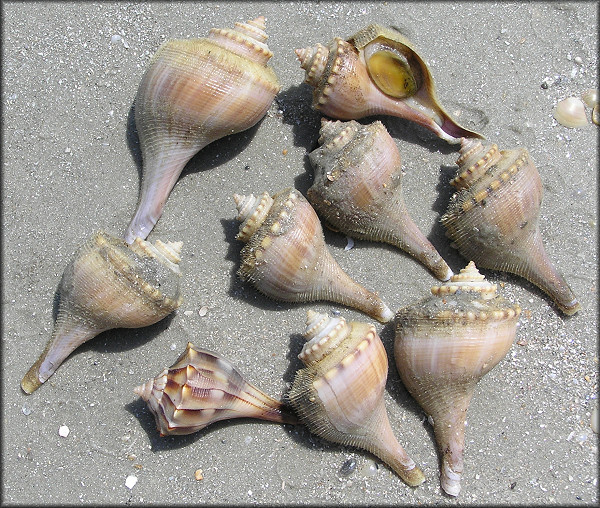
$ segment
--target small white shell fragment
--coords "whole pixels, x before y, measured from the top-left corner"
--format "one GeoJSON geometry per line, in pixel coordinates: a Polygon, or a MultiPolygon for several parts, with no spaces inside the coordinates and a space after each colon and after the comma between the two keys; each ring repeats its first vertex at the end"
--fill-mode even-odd
{"type": "Polygon", "coordinates": [[[562,125],[571,128],[583,127],[587,125],[588,121],[586,116],[584,104],[581,100],[575,97],[569,97],[560,101],[559,101],[554,110],[553,117],[562,125]]]}
{"type": "Polygon", "coordinates": [[[193,311],[187,310],[182,313],[186,316],[191,316],[193,313],[193,311]]]}
{"type": "Polygon", "coordinates": [[[133,475],[129,475],[126,479],[125,482],[125,486],[129,489],[131,490],[136,484],[138,480],[138,478],[137,477],[133,475]]]}
{"type": "Polygon", "coordinates": [[[27,416],[31,414],[32,411],[31,410],[28,406],[24,405],[22,408],[22,410],[23,414],[27,416]]]}
{"type": "Polygon", "coordinates": [[[600,416],[598,410],[598,406],[596,405],[593,409],[591,415],[591,420],[590,424],[593,431],[596,435],[599,431],[600,425],[600,416]]]}
{"type": "Polygon", "coordinates": [[[350,237],[347,236],[346,238],[347,240],[347,244],[344,249],[345,251],[352,249],[354,245],[354,240],[350,237]]]}
{"type": "Polygon", "coordinates": [[[65,438],[69,435],[70,431],[69,427],[65,425],[61,425],[58,430],[58,432],[59,436],[65,438]]]}
{"type": "Polygon", "coordinates": [[[201,316],[202,317],[206,315],[208,311],[208,307],[207,306],[203,306],[199,309],[198,313],[200,317],[201,316]]]}

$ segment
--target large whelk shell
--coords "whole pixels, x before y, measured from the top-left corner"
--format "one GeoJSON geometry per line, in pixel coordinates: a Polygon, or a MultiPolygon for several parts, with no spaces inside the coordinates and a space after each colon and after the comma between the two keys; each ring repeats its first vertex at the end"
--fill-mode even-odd
{"type": "Polygon", "coordinates": [[[474,261],[479,267],[508,272],[524,277],[550,295],[560,309],[567,314],[574,314],[579,310],[580,304],[567,283],[550,261],[543,245],[539,229],[539,218],[543,192],[541,180],[537,169],[526,149],[501,150],[494,144],[483,144],[478,140],[464,139],[461,146],[457,176],[450,183],[458,189],[451,199],[447,211],[441,218],[448,236],[464,258],[474,261]]]}
{"type": "Polygon", "coordinates": [[[318,216],[310,204],[298,190],[286,189],[272,196],[265,192],[260,197],[234,195],[239,214],[237,218],[241,223],[237,238],[246,243],[241,252],[242,261],[238,273],[243,280],[248,281],[257,289],[273,299],[294,302],[326,300],[356,308],[382,322],[386,322],[393,318],[393,313],[377,295],[369,291],[349,277],[334,259],[326,246],[322,229],[318,216]]]}
{"type": "Polygon", "coordinates": [[[306,72],[305,81],[313,87],[313,106],[327,116],[343,120],[349,120],[380,114],[396,116],[409,119],[427,128],[443,139],[451,143],[458,143],[461,137],[481,137],[481,135],[466,129],[455,122],[437,100],[433,79],[427,65],[408,40],[396,30],[373,24],[355,34],[346,41],[336,36],[326,47],[320,44],[295,51],[302,67],[306,72]]]}
{"type": "Polygon", "coordinates": [[[287,398],[302,422],[313,432],[326,440],[367,450],[377,456],[387,464],[410,486],[417,486],[425,480],[423,474],[396,439],[389,422],[383,397],[388,371],[388,363],[385,349],[373,325],[357,322],[347,323],[343,317],[331,317],[308,310],[305,334],[306,342],[299,357],[306,366],[297,372],[291,389],[287,398]]]}
{"type": "Polygon", "coordinates": [[[134,392],[145,401],[155,418],[157,429],[161,435],[180,435],[194,433],[217,421],[238,418],[254,418],[281,423],[297,423],[297,418],[278,401],[246,381],[236,367],[227,360],[217,354],[205,349],[199,348],[188,342],[186,349],[173,365],[154,378],[135,388],[134,392]]]}
{"type": "Polygon", "coordinates": [[[64,271],[58,290],[59,301],[58,312],[52,336],[43,353],[23,378],[21,386],[26,393],[31,393],[49,378],[72,351],[80,345],[104,331],[115,328],[137,328],[154,324],[174,311],[182,302],[180,291],[180,263],[181,242],[162,242],[158,239],[154,245],[137,238],[131,246],[119,238],[100,230],[80,247],[64,271]]]}
{"type": "Polygon", "coordinates": [[[520,308],[496,294],[496,285],[489,284],[471,261],[468,266],[444,285],[433,287],[431,296],[413,305],[400,309],[395,316],[396,336],[394,350],[396,365],[405,386],[434,422],[434,432],[440,455],[442,488],[450,495],[457,496],[460,490],[460,482],[463,471],[463,457],[466,414],[476,385],[480,379],[504,358],[514,341],[520,308]]]}
{"type": "Polygon", "coordinates": [[[307,197],[318,213],[332,228],[355,238],[387,242],[407,252],[421,262],[441,280],[448,280],[452,274],[451,269],[410,217],[403,197],[401,184],[402,172],[400,152],[383,124],[377,121],[369,125],[362,125],[353,120],[348,122],[322,120],[318,147],[308,155],[315,171],[313,184],[307,192],[307,197]]]}
{"type": "Polygon", "coordinates": [[[280,87],[274,71],[266,65],[272,54],[266,45],[265,18],[261,16],[255,20],[236,24],[235,29],[212,29],[207,38],[167,41],[159,47],[141,81],[135,101],[135,118],[143,159],[143,173],[139,200],[135,214],[125,234],[126,242],[131,243],[137,235],[145,240],[161,215],[168,196],[187,162],[206,145],[219,138],[248,129],[257,123],[266,113],[280,87]]]}

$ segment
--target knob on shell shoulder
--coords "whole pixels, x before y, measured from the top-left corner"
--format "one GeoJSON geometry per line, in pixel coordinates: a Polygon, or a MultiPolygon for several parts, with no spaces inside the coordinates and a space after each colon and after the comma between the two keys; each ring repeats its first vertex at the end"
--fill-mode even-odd
{"type": "Polygon", "coordinates": [[[124,235],[129,244],[138,236],[145,239],[161,216],[166,201],[184,167],[193,156],[208,144],[222,137],[245,130],[253,126],[265,115],[280,87],[273,70],[266,65],[272,54],[266,44],[265,18],[261,16],[246,23],[236,23],[234,29],[211,29],[207,38],[170,40],[162,44],[152,58],[139,86],[135,101],[135,119],[143,160],[143,170],[140,194],[135,214],[124,235]]]}
{"type": "Polygon", "coordinates": [[[281,402],[271,397],[245,380],[236,367],[230,362],[216,353],[195,346],[189,341],[186,350],[169,369],[164,369],[158,376],[135,388],[134,392],[145,401],[155,418],[157,429],[161,435],[180,435],[194,433],[217,421],[236,418],[255,418],[274,422],[296,424],[297,419],[281,402]]]}
{"type": "Polygon", "coordinates": [[[396,333],[394,347],[395,362],[404,385],[421,406],[433,419],[435,436],[441,460],[441,485],[445,492],[453,496],[459,495],[463,464],[466,414],[476,386],[480,379],[503,359],[514,341],[520,308],[496,294],[496,285],[489,283],[471,261],[460,273],[453,276],[449,282],[431,289],[431,296],[398,311],[395,319],[396,333]]]}
{"type": "Polygon", "coordinates": [[[393,318],[393,313],[377,295],[369,291],[349,277],[335,260],[327,248],[319,218],[310,204],[298,190],[286,189],[272,196],[265,192],[260,197],[234,195],[239,214],[237,218],[241,223],[237,238],[246,243],[241,252],[241,264],[238,275],[268,297],[289,302],[303,302],[325,300],[356,308],[382,322],[387,322],[393,318]]]}
{"type": "Polygon", "coordinates": [[[447,235],[464,258],[474,261],[481,268],[510,272],[525,278],[547,293],[565,314],[575,314],[580,308],[580,304],[561,274],[557,271],[546,253],[539,229],[539,219],[543,193],[541,178],[535,165],[526,149],[499,150],[497,145],[472,139],[462,139],[457,176],[450,182],[457,190],[451,199],[446,212],[441,218],[447,235]]]}
{"type": "Polygon", "coordinates": [[[347,323],[343,317],[332,317],[308,310],[305,335],[307,341],[298,357],[306,366],[297,372],[291,389],[286,397],[302,422],[313,432],[326,440],[367,450],[381,459],[389,466],[410,486],[417,486],[425,480],[424,475],[394,436],[384,404],[383,395],[388,372],[387,354],[374,326],[366,323],[354,322],[347,323]]]}
{"type": "Polygon", "coordinates": [[[326,46],[320,45],[295,50],[301,66],[306,72],[305,81],[313,87],[313,106],[327,116],[343,120],[357,119],[371,115],[383,114],[409,119],[432,131],[441,138],[451,143],[458,143],[461,137],[481,137],[481,135],[458,125],[438,102],[432,76],[426,64],[408,39],[396,30],[373,24],[358,32],[347,40],[336,37],[326,46]]]}
{"type": "Polygon", "coordinates": [[[400,153],[394,141],[380,120],[365,126],[353,120],[348,122],[323,120],[319,140],[320,146],[308,155],[314,170],[314,182],[307,192],[307,197],[320,216],[335,229],[355,238],[387,242],[407,252],[426,266],[439,279],[448,280],[453,272],[434,247],[418,228],[410,216],[402,192],[402,170],[400,153]]]}
{"type": "Polygon", "coordinates": [[[72,351],[80,345],[104,331],[115,328],[135,328],[147,326],[158,322],[179,307],[183,300],[180,294],[180,282],[181,272],[179,266],[182,243],[156,241],[154,245],[138,238],[130,246],[123,240],[103,231],[99,231],[80,247],[65,269],[58,288],[59,303],[57,316],[52,335],[43,353],[23,378],[21,385],[25,393],[31,393],[49,378],[72,351]]]}

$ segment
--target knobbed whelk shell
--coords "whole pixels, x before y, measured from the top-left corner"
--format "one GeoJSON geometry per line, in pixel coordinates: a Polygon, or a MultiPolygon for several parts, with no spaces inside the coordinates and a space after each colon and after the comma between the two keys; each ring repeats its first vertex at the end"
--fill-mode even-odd
{"type": "Polygon", "coordinates": [[[143,160],[143,171],[140,195],[136,211],[124,237],[129,244],[138,236],[145,240],[161,215],[168,196],[187,162],[206,145],[222,137],[245,130],[253,126],[265,115],[280,87],[274,71],[266,65],[272,54],[266,44],[265,18],[261,16],[246,23],[236,23],[234,30],[212,28],[207,38],[167,41],[159,47],[141,81],[135,101],[135,118],[143,160]]]}
{"type": "Polygon", "coordinates": [[[304,336],[307,341],[298,357],[307,366],[297,372],[291,389],[287,395],[289,402],[303,423],[314,433],[326,440],[363,449],[377,456],[389,466],[410,486],[420,485],[425,479],[423,474],[396,439],[390,425],[383,398],[388,371],[388,364],[386,351],[373,325],[359,322],[348,322],[342,317],[332,317],[308,310],[304,336]]]}
{"type": "Polygon", "coordinates": [[[307,198],[321,217],[336,230],[354,238],[387,242],[405,251],[425,265],[439,279],[448,280],[453,272],[434,247],[418,228],[410,216],[402,195],[402,170],[400,153],[395,142],[381,122],[377,121],[369,125],[362,125],[354,120],[347,122],[323,120],[319,140],[320,146],[308,155],[314,170],[314,183],[307,191],[307,198]]]}
{"type": "Polygon", "coordinates": [[[463,139],[460,152],[457,175],[450,183],[458,190],[451,198],[447,211],[441,218],[447,235],[464,258],[474,261],[479,267],[508,272],[524,277],[547,293],[564,313],[571,315],[580,310],[580,304],[567,283],[550,261],[543,245],[539,227],[539,218],[543,192],[542,183],[537,169],[526,149],[501,150],[494,144],[482,144],[479,140],[463,139]]]}
{"type": "Polygon", "coordinates": [[[325,300],[355,308],[382,322],[391,320],[394,314],[380,298],[350,278],[337,263],[327,248],[319,218],[310,204],[298,190],[288,188],[272,196],[265,192],[260,197],[233,195],[238,211],[237,219],[241,222],[239,232],[236,238],[246,243],[241,252],[241,264],[238,275],[268,297],[289,302],[303,302],[325,300]]]}
{"type": "Polygon", "coordinates": [[[255,418],[274,422],[296,424],[297,419],[281,402],[272,398],[245,380],[236,367],[227,360],[215,353],[195,346],[189,341],[186,350],[169,369],[165,369],[158,376],[135,388],[134,392],[146,402],[155,419],[157,428],[161,436],[190,434],[196,432],[217,421],[236,418],[255,418]]]}
{"type": "Polygon", "coordinates": [[[100,230],[79,248],[65,270],[58,288],[59,303],[57,316],[52,336],[44,351],[21,381],[21,388],[29,395],[51,376],[63,361],[80,345],[104,331],[115,328],[135,328],[149,326],[161,320],[179,307],[183,300],[180,294],[180,282],[181,272],[179,266],[182,242],[162,242],[158,240],[153,245],[138,238],[129,246],[124,240],[100,230]]]}
{"type": "Polygon", "coordinates": [[[435,133],[439,137],[451,143],[458,143],[461,137],[481,137],[481,135],[466,129],[456,123],[438,102],[432,76],[426,64],[413,47],[412,43],[396,30],[373,24],[355,34],[346,41],[336,36],[327,46],[319,45],[295,50],[302,68],[306,71],[305,82],[313,86],[313,106],[324,114],[335,119],[350,120],[378,114],[396,116],[414,121],[435,133]]]}
{"type": "Polygon", "coordinates": [[[462,474],[466,415],[476,385],[480,379],[504,358],[514,341],[520,308],[496,294],[496,285],[490,284],[471,261],[459,274],[453,276],[449,282],[431,289],[432,296],[398,311],[395,318],[396,332],[394,351],[396,365],[404,385],[433,421],[435,437],[440,455],[441,485],[445,492],[453,496],[459,495],[462,474]]]}

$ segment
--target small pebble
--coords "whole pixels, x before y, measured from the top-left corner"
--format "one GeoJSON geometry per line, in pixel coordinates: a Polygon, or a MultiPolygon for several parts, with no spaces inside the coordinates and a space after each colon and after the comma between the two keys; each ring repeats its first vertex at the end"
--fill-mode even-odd
{"type": "Polygon", "coordinates": [[[129,475],[126,479],[125,482],[125,486],[129,489],[131,490],[136,484],[138,480],[138,478],[137,477],[133,475],[129,475]]]}
{"type": "Polygon", "coordinates": [[[347,241],[347,245],[345,246],[344,250],[347,250],[345,251],[352,249],[354,245],[354,240],[350,237],[346,237],[347,241]]]}
{"type": "Polygon", "coordinates": [[[197,469],[194,474],[195,480],[198,481],[203,480],[203,470],[201,469],[197,469]]]}
{"type": "Polygon", "coordinates": [[[599,431],[600,423],[600,417],[597,406],[595,406],[591,414],[591,420],[590,424],[593,431],[596,435],[599,431]]]}
{"type": "Polygon", "coordinates": [[[208,311],[208,307],[207,306],[203,306],[199,309],[198,313],[200,317],[201,316],[202,317],[206,315],[208,311]]]}
{"type": "Polygon", "coordinates": [[[354,472],[356,468],[357,464],[356,460],[354,458],[350,458],[343,463],[339,471],[342,476],[347,476],[354,472]]]}
{"type": "Polygon", "coordinates": [[[177,348],[176,344],[172,343],[174,344],[171,344],[170,349],[171,350],[173,351],[177,349],[177,348]]]}
{"type": "Polygon", "coordinates": [[[184,314],[185,316],[189,316],[193,314],[193,312],[189,310],[185,311],[184,310],[184,314]]]}
{"type": "Polygon", "coordinates": [[[121,41],[122,40],[121,36],[117,34],[118,35],[113,35],[111,38],[111,43],[116,43],[121,41]]]}
{"type": "Polygon", "coordinates": [[[27,416],[31,414],[31,412],[32,412],[30,408],[26,406],[23,406],[22,409],[23,414],[27,416]]]}
{"type": "Polygon", "coordinates": [[[574,58],[575,63],[579,64],[580,66],[583,62],[583,61],[581,57],[578,56],[574,58]]]}
{"type": "Polygon", "coordinates": [[[65,438],[69,435],[70,431],[69,427],[65,425],[61,425],[58,430],[58,432],[59,436],[65,438]]]}

